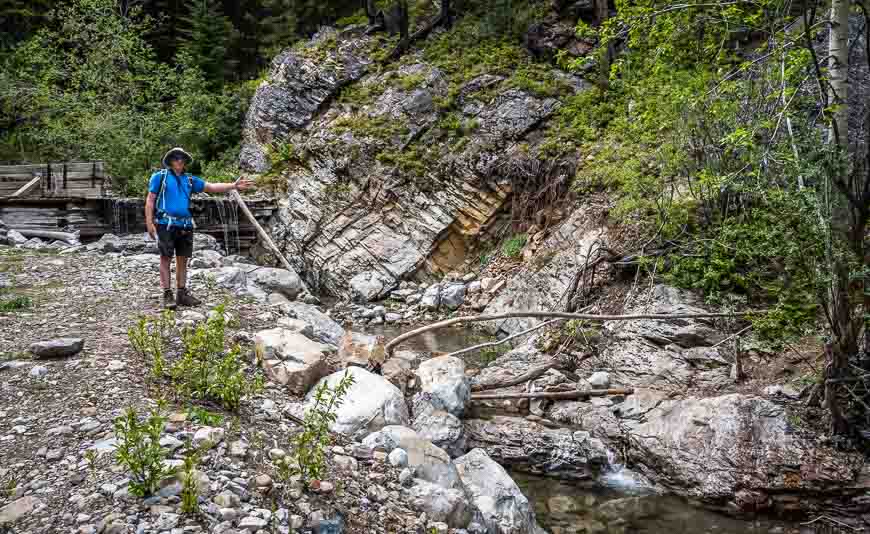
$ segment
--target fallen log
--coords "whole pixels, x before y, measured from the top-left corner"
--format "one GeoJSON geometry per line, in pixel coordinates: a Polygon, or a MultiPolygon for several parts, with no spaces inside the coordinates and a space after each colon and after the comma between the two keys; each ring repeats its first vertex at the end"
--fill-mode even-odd
{"type": "Polygon", "coordinates": [[[233,189],[230,193],[231,198],[237,202],[237,203],[254,227],[259,235],[263,240],[272,250],[287,270],[294,272],[296,272],[286,259],[268,234],[262,227],[249,209],[241,196],[237,190],[233,189]]]}
{"type": "Polygon", "coordinates": [[[483,391],[508,387],[518,385],[537,378],[541,376],[551,369],[558,365],[558,360],[552,360],[538,366],[534,367],[525,373],[516,377],[511,379],[490,384],[476,384],[471,387],[472,391],[483,391]]]}
{"type": "Polygon", "coordinates": [[[10,227],[10,230],[15,230],[25,237],[37,237],[45,239],[51,239],[63,241],[73,245],[79,244],[79,237],[78,233],[72,233],[34,229],[10,227]]]}
{"type": "Polygon", "coordinates": [[[601,389],[581,390],[562,392],[544,392],[522,393],[480,394],[471,394],[471,401],[494,400],[527,399],[572,400],[615,395],[629,395],[634,393],[633,388],[612,388],[610,389],[601,389]]]}
{"type": "Polygon", "coordinates": [[[386,344],[385,349],[386,358],[392,357],[393,352],[398,345],[403,342],[427,332],[454,325],[469,322],[479,322],[512,318],[528,317],[535,318],[555,318],[579,320],[604,321],[621,321],[645,319],[668,321],[666,320],[695,318],[740,317],[756,314],[766,314],[766,310],[753,310],[744,312],[710,313],[645,314],[638,314],[616,315],[576,313],[549,311],[510,312],[501,314],[457,317],[437,322],[405,333],[395,338],[386,344]]]}

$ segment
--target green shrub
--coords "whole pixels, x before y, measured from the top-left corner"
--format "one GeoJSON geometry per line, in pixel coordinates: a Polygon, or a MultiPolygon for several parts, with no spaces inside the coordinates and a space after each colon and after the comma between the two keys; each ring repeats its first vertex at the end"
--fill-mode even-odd
{"type": "Polygon", "coordinates": [[[23,310],[31,307],[32,303],[30,297],[18,295],[10,298],[0,299],[0,313],[5,313],[23,310]]]}
{"type": "Polygon", "coordinates": [[[165,349],[168,339],[174,329],[175,323],[175,313],[170,310],[164,310],[156,319],[151,320],[144,316],[140,317],[137,323],[128,330],[128,338],[134,350],[143,360],[148,361],[152,377],[158,379],[164,376],[166,369],[165,349]]]}
{"type": "Polygon", "coordinates": [[[244,374],[241,348],[237,345],[227,350],[225,339],[226,319],[224,315],[225,305],[218,305],[208,320],[183,333],[183,353],[181,359],[172,366],[171,375],[180,394],[186,398],[217,401],[225,408],[232,411],[238,410],[241,399],[262,389],[262,378],[259,374],[252,380],[248,380],[244,374]]]}
{"type": "Polygon", "coordinates": [[[344,375],[335,388],[331,389],[324,380],[315,390],[315,405],[305,413],[303,430],[293,438],[292,442],[294,449],[289,457],[290,465],[283,468],[289,472],[300,476],[305,480],[313,480],[322,478],[325,462],[325,451],[330,442],[329,427],[336,419],[336,409],[341,406],[345,395],[354,382],[354,377],[346,370],[344,375]]]}
{"type": "Polygon", "coordinates": [[[182,473],[182,481],[183,487],[181,495],[181,512],[184,514],[194,514],[199,512],[198,506],[199,490],[196,475],[196,469],[200,460],[200,452],[196,450],[188,439],[185,446],[184,462],[182,473]]]}
{"type": "Polygon", "coordinates": [[[148,418],[140,422],[137,414],[134,408],[129,407],[124,414],[114,420],[114,432],[118,442],[115,447],[115,456],[118,462],[131,473],[130,492],[135,495],[142,497],[153,494],[162,479],[171,472],[163,464],[165,454],[159,443],[165,424],[165,418],[155,409],[148,418]]]}
{"type": "Polygon", "coordinates": [[[503,255],[509,258],[516,258],[520,256],[523,248],[527,242],[527,238],[526,234],[516,234],[504,242],[502,246],[502,251],[503,255]]]}
{"type": "Polygon", "coordinates": [[[213,412],[198,406],[190,406],[188,409],[188,415],[192,421],[193,421],[206,426],[220,426],[223,422],[224,418],[221,414],[213,412]]]}

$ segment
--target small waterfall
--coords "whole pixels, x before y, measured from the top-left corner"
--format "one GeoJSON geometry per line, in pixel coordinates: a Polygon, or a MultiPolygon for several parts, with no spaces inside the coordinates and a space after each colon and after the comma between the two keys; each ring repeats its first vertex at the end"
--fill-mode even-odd
{"type": "Polygon", "coordinates": [[[616,489],[628,492],[649,492],[652,488],[652,484],[641,475],[625,467],[614,452],[608,448],[607,451],[608,470],[602,475],[601,480],[605,486],[616,489]]]}
{"type": "Polygon", "coordinates": [[[238,254],[241,252],[239,232],[238,215],[238,206],[232,200],[226,199],[221,199],[215,203],[218,218],[221,224],[224,237],[224,247],[226,255],[230,255],[234,253],[238,254]]]}

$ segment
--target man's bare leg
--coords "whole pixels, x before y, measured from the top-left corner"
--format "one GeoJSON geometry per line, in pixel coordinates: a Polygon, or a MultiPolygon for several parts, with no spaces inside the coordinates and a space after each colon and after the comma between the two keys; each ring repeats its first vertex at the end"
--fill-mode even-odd
{"type": "Polygon", "coordinates": [[[170,274],[172,257],[160,256],[160,281],[163,292],[163,307],[167,309],[175,309],[176,305],[174,297],[171,289],[170,274]]]}
{"type": "Polygon", "coordinates": [[[182,256],[176,256],[176,288],[181,289],[186,288],[187,272],[187,266],[189,258],[182,256]]]}

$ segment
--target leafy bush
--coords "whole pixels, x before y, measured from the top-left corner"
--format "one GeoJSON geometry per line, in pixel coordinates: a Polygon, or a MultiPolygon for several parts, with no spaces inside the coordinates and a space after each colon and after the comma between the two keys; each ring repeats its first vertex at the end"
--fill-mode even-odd
{"type": "Polygon", "coordinates": [[[130,492],[135,495],[142,497],[153,494],[162,479],[170,473],[164,465],[165,454],[159,443],[165,424],[165,418],[155,409],[148,418],[140,422],[137,414],[134,408],[129,407],[123,415],[114,420],[114,431],[118,442],[115,449],[115,456],[118,462],[131,473],[130,492]]]}
{"type": "Polygon", "coordinates": [[[527,236],[524,234],[516,234],[504,242],[502,246],[502,251],[503,255],[509,258],[515,258],[519,257],[527,241],[527,236]]]}
{"type": "Polygon", "coordinates": [[[29,297],[20,295],[9,298],[0,298],[0,313],[4,313],[22,310],[28,308],[33,304],[29,297]]]}
{"type": "Polygon", "coordinates": [[[247,379],[243,371],[242,352],[238,345],[226,350],[225,334],[226,320],[224,313],[225,305],[219,305],[208,320],[183,333],[183,353],[181,359],[173,365],[171,373],[180,394],[185,397],[219,402],[224,408],[233,411],[238,410],[241,399],[246,396],[258,392],[262,387],[262,377],[258,374],[252,382],[247,379]]]}
{"type": "Polygon", "coordinates": [[[193,421],[206,426],[219,426],[223,423],[224,417],[220,414],[210,411],[198,406],[191,406],[188,410],[188,415],[192,421],[193,421]]]}
{"type": "Polygon", "coordinates": [[[325,464],[325,448],[330,444],[329,427],[336,419],[335,410],[341,406],[345,395],[354,382],[354,377],[346,370],[344,375],[334,389],[330,389],[325,380],[315,390],[315,405],[305,414],[303,430],[293,438],[292,443],[294,448],[290,458],[290,465],[283,468],[293,474],[298,474],[305,480],[312,480],[321,478],[325,464]]]}
{"type": "Polygon", "coordinates": [[[174,328],[175,322],[175,313],[171,310],[165,310],[153,321],[144,316],[140,317],[137,323],[128,330],[128,338],[135,352],[143,359],[150,362],[151,376],[157,379],[162,378],[166,370],[165,350],[168,339],[174,328]]]}
{"type": "Polygon", "coordinates": [[[188,439],[185,446],[185,451],[182,475],[182,481],[183,487],[181,495],[181,512],[184,514],[193,514],[199,512],[198,507],[199,489],[196,477],[196,469],[200,460],[200,452],[196,450],[188,439]]]}

